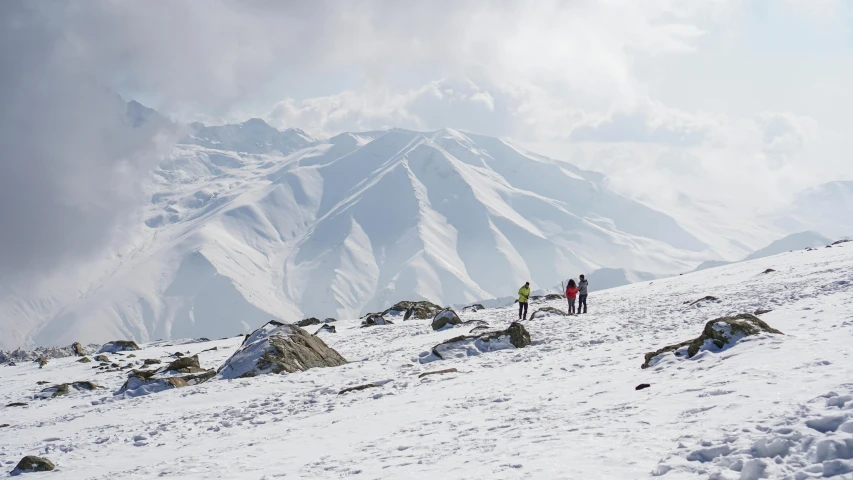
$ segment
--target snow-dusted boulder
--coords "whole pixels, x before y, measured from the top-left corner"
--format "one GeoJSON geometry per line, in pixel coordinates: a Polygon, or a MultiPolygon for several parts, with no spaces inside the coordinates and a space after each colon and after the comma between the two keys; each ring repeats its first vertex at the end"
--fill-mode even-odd
{"type": "Polygon", "coordinates": [[[321,324],[322,323],[318,318],[312,317],[311,318],[307,318],[295,323],[298,327],[305,327],[313,325],[321,324]]]}
{"type": "Polygon", "coordinates": [[[433,330],[440,330],[450,325],[458,325],[462,323],[461,319],[458,316],[453,310],[447,309],[439,313],[433,318],[431,326],[433,330]]]}
{"type": "Polygon", "coordinates": [[[396,304],[384,312],[383,315],[399,315],[401,312],[404,316],[404,320],[415,319],[425,320],[433,318],[436,314],[444,309],[440,306],[428,301],[401,301],[396,304]]]}
{"type": "Polygon", "coordinates": [[[324,324],[313,334],[316,335],[323,331],[325,331],[331,333],[336,333],[336,327],[332,325],[324,324]]]}
{"type": "Polygon", "coordinates": [[[542,318],[553,315],[558,316],[567,316],[567,313],[559,309],[552,307],[544,307],[537,310],[530,316],[530,320],[537,318],[542,318]]]}
{"type": "Polygon", "coordinates": [[[191,356],[193,357],[187,356],[181,357],[168,364],[162,371],[176,371],[182,373],[197,373],[205,370],[200,367],[198,355],[191,356]]]}
{"type": "Polygon", "coordinates": [[[459,358],[479,355],[483,353],[513,348],[522,348],[530,345],[531,341],[529,334],[523,325],[514,321],[506,330],[496,331],[479,334],[456,337],[441,343],[432,348],[431,354],[422,356],[421,363],[426,363],[436,359],[459,358]]]}
{"type": "Polygon", "coordinates": [[[371,314],[366,316],[362,322],[360,327],[368,327],[380,325],[392,325],[393,322],[384,318],[383,314],[371,314]]]}
{"type": "Polygon", "coordinates": [[[78,382],[59,384],[44,389],[38,394],[36,396],[43,399],[56,397],[69,394],[78,391],[89,391],[102,388],[92,382],[88,381],[78,381],[78,382]]]}
{"type": "Polygon", "coordinates": [[[34,456],[25,456],[17,465],[11,474],[16,476],[22,473],[31,472],[38,472],[51,471],[55,469],[55,465],[49,460],[45,458],[34,456]]]}
{"type": "Polygon", "coordinates": [[[317,367],[339,366],[348,363],[339,353],[325,344],[319,337],[311,335],[295,325],[286,324],[276,321],[271,321],[246,337],[242,345],[219,369],[216,376],[217,379],[229,379],[249,377],[265,374],[291,373],[317,367]]]}
{"type": "Polygon", "coordinates": [[[102,346],[98,353],[113,353],[125,351],[131,351],[140,350],[140,348],[134,341],[124,340],[117,340],[106,343],[102,346]]]}
{"type": "Polygon", "coordinates": [[[707,322],[702,333],[699,337],[676,344],[667,346],[653,352],[646,353],[644,362],[641,368],[647,368],[657,363],[662,355],[672,352],[677,356],[690,359],[702,350],[721,350],[734,344],[744,337],[766,333],[771,334],[783,334],[752,314],[740,314],[732,317],[723,317],[707,322]]]}
{"type": "Polygon", "coordinates": [[[471,304],[473,305],[466,306],[462,308],[462,312],[464,313],[468,312],[470,313],[477,312],[477,311],[485,309],[485,307],[481,304],[471,304]]]}

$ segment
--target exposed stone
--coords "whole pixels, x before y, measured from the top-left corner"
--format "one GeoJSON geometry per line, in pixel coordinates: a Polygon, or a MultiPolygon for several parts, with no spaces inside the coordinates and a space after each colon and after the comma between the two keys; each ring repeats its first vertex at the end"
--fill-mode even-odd
{"type": "Polygon", "coordinates": [[[85,390],[90,391],[100,388],[99,386],[89,381],[78,381],[78,382],[59,384],[43,389],[38,396],[41,398],[54,398],[60,396],[69,394],[73,391],[81,391],[85,390]]]}
{"type": "Polygon", "coordinates": [[[403,321],[412,319],[421,320],[426,320],[431,319],[439,312],[444,309],[440,306],[428,301],[401,301],[381,313],[382,316],[404,314],[403,321]]]}
{"type": "Polygon", "coordinates": [[[646,383],[638,385],[635,388],[635,390],[640,390],[648,388],[652,385],[648,384],[644,384],[646,383]]]}
{"type": "Polygon", "coordinates": [[[74,342],[72,345],[72,349],[75,355],[80,356],[86,355],[83,346],[78,342],[74,342]]]}
{"type": "Polygon", "coordinates": [[[393,324],[393,322],[384,318],[381,314],[370,314],[361,322],[361,327],[368,327],[380,325],[389,325],[393,324]]]}
{"type": "Polygon", "coordinates": [[[331,317],[324,319],[324,323],[332,323],[337,322],[337,319],[331,317]]]}
{"type": "Polygon", "coordinates": [[[218,347],[211,347],[213,348],[209,348],[202,351],[201,353],[213,351],[217,351],[218,349],[218,347]]]}
{"type": "Polygon", "coordinates": [[[523,325],[517,322],[513,322],[506,330],[487,332],[475,335],[459,336],[436,345],[432,350],[432,354],[441,359],[448,358],[448,353],[458,348],[467,351],[472,348],[480,352],[486,352],[505,349],[511,346],[517,348],[522,348],[530,345],[531,341],[529,334],[523,325]]]}
{"type": "Polygon", "coordinates": [[[161,360],[159,359],[144,359],[143,361],[143,365],[147,366],[148,365],[161,364],[161,360]]]}
{"type": "Polygon", "coordinates": [[[198,355],[190,357],[187,356],[179,358],[168,364],[163,370],[166,371],[178,371],[184,373],[193,373],[201,370],[199,362],[198,355]]]}
{"type": "Polygon", "coordinates": [[[422,378],[431,375],[438,375],[452,373],[456,373],[459,371],[455,368],[451,368],[447,369],[421,373],[418,377],[418,378],[422,378]]]}
{"type": "Polygon", "coordinates": [[[5,428],[10,427],[10,424],[0,424],[0,428],[5,428]]]}
{"type": "Polygon", "coordinates": [[[176,358],[183,357],[184,355],[184,353],[180,352],[176,352],[169,356],[171,356],[176,358]]]}
{"type": "Polygon", "coordinates": [[[831,245],[837,245],[853,241],[853,240],[847,239],[840,239],[842,240],[838,240],[832,243],[831,245]]]}
{"type": "Polygon", "coordinates": [[[26,472],[40,472],[51,471],[55,469],[55,465],[49,460],[41,457],[33,456],[25,456],[17,465],[11,473],[15,475],[26,472]]]}
{"type": "Polygon", "coordinates": [[[48,364],[48,359],[44,357],[41,357],[36,360],[36,361],[39,365],[40,370],[41,369],[48,364]]]}
{"type": "Polygon", "coordinates": [[[756,335],[761,333],[782,334],[782,332],[774,329],[752,314],[740,314],[732,317],[723,317],[707,322],[701,335],[695,339],[664,347],[656,351],[645,354],[645,360],[641,368],[647,368],[655,357],[670,352],[680,355],[680,350],[686,347],[686,358],[692,358],[709,342],[720,350],[727,345],[732,344],[744,336],[756,335]]]}
{"type": "Polygon", "coordinates": [[[325,344],[320,337],[309,334],[297,326],[276,321],[271,321],[246,337],[241,347],[218,369],[217,378],[222,379],[242,378],[265,374],[291,373],[312,368],[338,366],[348,363],[339,353],[325,344]]]}
{"type": "Polygon", "coordinates": [[[545,301],[563,300],[565,299],[565,295],[559,294],[551,293],[545,295],[545,301]]]}
{"type": "Polygon", "coordinates": [[[458,316],[454,311],[450,309],[446,309],[438,313],[433,319],[431,325],[432,329],[437,331],[442,329],[450,325],[458,325],[462,323],[461,319],[458,316]]]}
{"type": "Polygon", "coordinates": [[[93,360],[104,363],[109,363],[109,358],[105,355],[96,355],[93,360]]]}
{"type": "Polygon", "coordinates": [[[707,301],[716,302],[720,300],[716,297],[710,295],[691,302],[689,301],[684,302],[685,304],[689,304],[691,306],[707,301]]]}
{"type": "Polygon", "coordinates": [[[468,312],[474,312],[485,309],[485,307],[481,304],[473,304],[463,308],[462,311],[463,313],[468,312]]]}
{"type": "Polygon", "coordinates": [[[561,310],[553,307],[546,306],[541,308],[537,310],[530,316],[530,321],[538,317],[544,317],[550,314],[551,315],[568,316],[567,312],[561,310]]]}
{"type": "Polygon", "coordinates": [[[28,403],[24,402],[14,402],[6,405],[6,407],[24,407],[28,406],[28,403]]]}
{"type": "Polygon", "coordinates": [[[771,269],[773,268],[769,268],[762,272],[763,274],[767,274],[775,272],[777,270],[771,269]]]}
{"type": "Polygon", "coordinates": [[[375,388],[381,386],[373,383],[369,383],[371,384],[359,385],[359,386],[344,388],[337,394],[342,395],[350,392],[364,390],[370,388],[375,388]]]}
{"type": "Polygon", "coordinates": [[[762,315],[767,313],[772,312],[772,309],[759,309],[754,312],[754,315],[759,316],[757,315],[762,315]]]}
{"type": "Polygon", "coordinates": [[[120,368],[120,365],[117,363],[111,363],[109,366],[112,368],[120,368]]]}
{"type": "Polygon", "coordinates": [[[36,382],[37,384],[38,385],[44,385],[49,383],[51,382],[45,381],[40,381],[36,382]]]}
{"type": "Polygon", "coordinates": [[[88,357],[83,357],[78,360],[77,361],[77,362],[82,363],[89,363],[93,361],[88,357]]]}
{"type": "Polygon", "coordinates": [[[125,351],[133,351],[142,349],[133,341],[127,340],[115,340],[107,343],[103,345],[99,352],[100,353],[113,353],[125,351]]]}
{"type": "Polygon", "coordinates": [[[133,369],[129,375],[129,376],[133,376],[137,377],[141,379],[147,379],[153,376],[158,370],[145,370],[133,369]]]}
{"type": "Polygon", "coordinates": [[[318,318],[312,317],[311,318],[307,318],[295,323],[299,327],[305,327],[313,325],[317,325],[321,323],[321,322],[318,318]]]}
{"type": "Polygon", "coordinates": [[[324,324],[313,334],[316,335],[322,331],[327,331],[330,333],[336,333],[336,327],[332,325],[324,324]]]}
{"type": "Polygon", "coordinates": [[[134,358],[137,356],[134,354],[131,354],[127,355],[127,358],[134,358]]]}

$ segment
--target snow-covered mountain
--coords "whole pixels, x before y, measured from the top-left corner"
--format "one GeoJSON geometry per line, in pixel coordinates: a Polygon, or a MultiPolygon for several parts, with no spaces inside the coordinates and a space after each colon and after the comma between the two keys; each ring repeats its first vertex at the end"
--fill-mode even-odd
{"type": "Polygon", "coordinates": [[[151,176],[150,203],[143,208],[139,226],[127,235],[132,239],[122,250],[29,289],[10,287],[0,293],[1,347],[9,348],[28,343],[52,345],[124,337],[145,341],[156,338],[230,335],[256,326],[272,317],[290,320],[307,316],[351,316],[378,310],[402,299],[426,299],[445,305],[513,294],[525,280],[542,287],[605,267],[662,274],[684,272],[714,253],[670,217],[609,190],[600,174],[528,152],[499,139],[447,130],[424,133],[404,130],[350,133],[319,141],[295,129],[280,131],[255,118],[240,125],[206,127],[198,124],[151,176]]]}
{"type": "MultiPolygon", "coordinates": [[[[768,245],[746,256],[742,261],[747,261],[779,254],[789,251],[823,247],[833,242],[833,240],[817,232],[811,231],[805,231],[791,234],[772,242],[768,245]]],[[[732,262],[717,260],[712,260],[703,262],[693,270],[698,271],[727,265],[736,262],[732,262]]]]}
{"type": "Polygon", "coordinates": [[[814,230],[831,237],[841,237],[853,235],[853,181],[835,181],[805,190],[797,194],[791,204],[772,215],[769,220],[784,231],[791,232],[807,230],[814,230]]]}

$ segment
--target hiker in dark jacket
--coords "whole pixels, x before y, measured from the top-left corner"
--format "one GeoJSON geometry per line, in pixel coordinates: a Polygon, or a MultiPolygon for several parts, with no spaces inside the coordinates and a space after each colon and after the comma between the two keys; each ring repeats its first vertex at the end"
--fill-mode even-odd
{"type": "Polygon", "coordinates": [[[575,308],[575,303],[577,295],[579,291],[574,279],[569,279],[565,294],[568,301],[568,305],[569,309],[568,312],[570,315],[576,313],[575,308]]]}
{"type": "Polygon", "coordinates": [[[588,282],[583,274],[579,276],[580,280],[578,286],[579,293],[579,297],[578,308],[577,313],[587,313],[588,282]]]}
{"type": "Polygon", "coordinates": [[[528,301],[530,294],[530,286],[528,281],[518,291],[519,299],[518,297],[519,307],[519,320],[526,320],[528,308],[528,301]]]}

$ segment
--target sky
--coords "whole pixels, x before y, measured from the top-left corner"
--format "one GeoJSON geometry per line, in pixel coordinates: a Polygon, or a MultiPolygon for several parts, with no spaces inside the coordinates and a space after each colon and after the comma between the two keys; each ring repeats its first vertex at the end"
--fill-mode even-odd
{"type": "Polygon", "coordinates": [[[36,2],[0,1],[0,139],[1,271],[11,276],[37,265],[55,267],[99,250],[119,232],[143,197],[137,178],[153,167],[177,137],[174,132],[134,129],[124,123],[117,95],[138,100],[180,121],[236,122],[259,116],[278,128],[299,127],[320,138],[345,131],[398,127],[430,131],[446,127],[504,138],[532,150],[607,174],[612,188],[664,210],[713,201],[734,218],[784,205],[797,190],[827,181],[853,179],[851,122],[853,73],[853,2],[846,0],[663,0],[397,1],[393,0],[301,1],[154,0],[146,2],[110,0],[36,2]]]}

